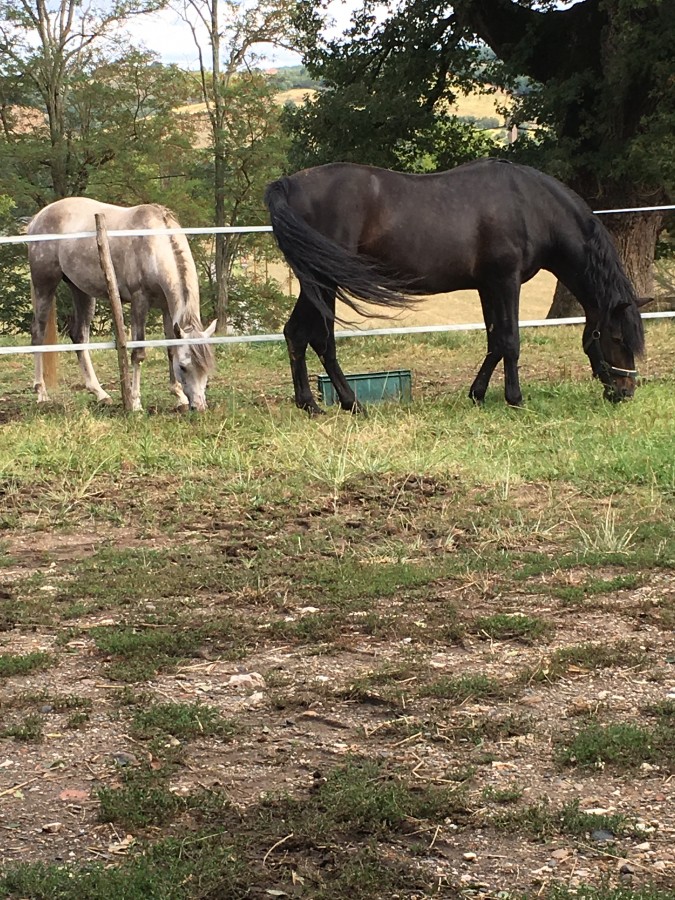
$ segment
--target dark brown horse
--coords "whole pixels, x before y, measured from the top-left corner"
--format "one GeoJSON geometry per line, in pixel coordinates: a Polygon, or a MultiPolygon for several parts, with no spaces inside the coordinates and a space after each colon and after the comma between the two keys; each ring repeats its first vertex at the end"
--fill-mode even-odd
{"type": "Polygon", "coordinates": [[[411,296],[474,288],[479,292],[487,334],[487,355],[471,387],[470,398],[481,403],[496,365],[504,360],[506,402],[515,406],[523,404],[518,374],[519,344],[518,314],[520,286],[543,268],[551,272],[576,295],[586,314],[583,347],[608,399],[616,401],[632,396],[635,388],[635,357],[644,350],[643,327],[635,295],[608,232],[580,197],[552,177],[531,168],[497,160],[480,160],[439,174],[415,175],[341,162],[308,169],[270,183],[264,193],[277,243],[300,282],[300,295],[284,331],[289,351],[297,406],[313,414],[320,412],[309,385],[306,363],[307,345],[317,353],[336,390],[343,409],[358,410],[358,403],[336,359],[334,329],[336,296],[358,311],[357,299],[390,307],[409,304],[411,296]]]}

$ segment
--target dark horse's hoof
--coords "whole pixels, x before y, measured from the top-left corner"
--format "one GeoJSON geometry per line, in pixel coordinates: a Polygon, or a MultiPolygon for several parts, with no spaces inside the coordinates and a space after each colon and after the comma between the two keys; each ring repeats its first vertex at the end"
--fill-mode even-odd
{"type": "Polygon", "coordinates": [[[350,406],[343,406],[344,410],[351,412],[352,415],[358,415],[364,418],[368,418],[368,412],[366,407],[357,401],[356,401],[350,406]]]}
{"type": "Polygon", "coordinates": [[[308,414],[309,418],[317,418],[325,415],[325,411],[317,406],[305,406],[304,409],[308,414]]]}

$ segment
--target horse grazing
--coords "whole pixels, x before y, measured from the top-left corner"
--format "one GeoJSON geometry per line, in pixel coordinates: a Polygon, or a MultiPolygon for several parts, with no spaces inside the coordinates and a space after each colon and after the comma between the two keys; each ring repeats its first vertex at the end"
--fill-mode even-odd
{"type": "MultiPolygon", "coordinates": [[[[197,272],[185,234],[111,237],[110,248],[121,300],[131,303],[131,331],[133,340],[144,340],[148,310],[152,306],[161,309],[167,339],[211,337],[216,327],[215,321],[204,331],[201,323],[197,272]]],[[[28,245],[33,307],[32,344],[57,343],[55,292],[61,279],[69,285],[73,299],[73,314],[68,330],[73,343],[87,343],[97,298],[107,296],[106,284],[101,266],[95,237],[35,241],[28,245]]],[[[28,227],[29,235],[95,231],[95,213],[105,213],[106,227],[113,230],[162,229],[180,227],[172,212],[158,205],[151,204],[125,208],[85,198],[72,197],[59,200],[47,206],[34,216],[28,227]]],[[[171,390],[176,395],[178,408],[206,409],[205,393],[208,377],[214,366],[214,354],[210,344],[191,344],[168,349],[171,390]]],[[[55,386],[55,354],[35,353],[35,387],[38,403],[49,400],[44,376],[51,387],[55,386]]],[[[87,388],[103,403],[111,399],[99,382],[87,350],[77,350],[77,355],[87,388]]],[[[146,356],[144,347],[131,350],[133,409],[141,411],[140,386],[140,365],[146,356]]]]}
{"type": "Polygon", "coordinates": [[[482,403],[493,371],[503,359],[506,401],[513,406],[523,405],[518,373],[519,345],[518,315],[520,287],[541,269],[548,269],[575,294],[587,314],[582,345],[609,401],[633,396],[636,376],[634,357],[644,351],[643,327],[635,295],[607,231],[580,197],[552,177],[532,168],[490,158],[465,164],[447,172],[421,175],[405,174],[362,165],[338,163],[310,168],[270,183],[264,193],[277,243],[300,283],[300,295],[284,330],[290,358],[296,405],[312,414],[321,412],[311,392],[306,365],[307,344],[317,353],[338,394],[342,408],[358,412],[360,407],[336,359],[334,331],[336,296],[359,313],[358,299],[387,307],[408,305],[413,296],[476,288],[479,294],[487,333],[487,354],[471,387],[470,398],[482,403]]]}

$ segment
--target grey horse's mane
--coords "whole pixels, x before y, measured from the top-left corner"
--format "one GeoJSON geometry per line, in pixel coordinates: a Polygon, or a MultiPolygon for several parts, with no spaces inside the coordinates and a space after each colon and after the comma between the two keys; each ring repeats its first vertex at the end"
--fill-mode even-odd
{"type": "MultiPolygon", "coordinates": [[[[177,235],[169,235],[171,245],[179,273],[183,290],[182,305],[178,317],[178,324],[189,336],[190,332],[202,332],[204,328],[200,318],[199,305],[199,292],[193,260],[188,260],[184,248],[177,235]]],[[[207,344],[194,344],[189,347],[195,367],[208,375],[215,369],[215,356],[212,345],[207,344]]],[[[174,213],[166,207],[157,204],[153,204],[167,228],[176,228],[181,227],[174,213]]]]}

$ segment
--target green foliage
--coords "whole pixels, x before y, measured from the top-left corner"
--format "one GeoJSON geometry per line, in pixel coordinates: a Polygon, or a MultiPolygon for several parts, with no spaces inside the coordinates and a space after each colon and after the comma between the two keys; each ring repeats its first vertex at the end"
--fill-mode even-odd
{"type": "Polygon", "coordinates": [[[496,699],[503,698],[506,693],[505,687],[496,679],[490,676],[478,674],[453,677],[444,676],[427,685],[420,691],[421,695],[441,699],[448,699],[456,702],[475,701],[483,699],[496,699]]]}
{"type": "Polygon", "coordinates": [[[300,107],[285,107],[282,122],[293,138],[289,154],[289,165],[292,170],[339,160],[363,163],[412,172],[427,172],[444,170],[476,158],[493,154],[497,147],[495,140],[472,124],[445,113],[426,110],[411,100],[411,108],[406,111],[404,98],[399,98],[396,118],[392,114],[388,101],[371,95],[363,86],[351,84],[347,90],[323,91],[300,107]]]}
{"type": "Polygon", "coordinates": [[[18,741],[25,742],[36,742],[41,740],[43,731],[41,717],[37,714],[30,714],[26,718],[19,722],[8,726],[0,730],[0,737],[11,737],[18,741]]]}
{"type": "MultiPolygon", "coordinates": [[[[27,275],[26,252],[22,244],[0,244],[0,282],[2,286],[0,293],[0,334],[9,334],[29,331],[32,314],[32,308],[27,275]]],[[[16,207],[15,203],[10,197],[0,194],[0,235],[12,235],[20,233],[21,227],[13,214],[16,207]]],[[[2,144],[0,140],[0,160],[2,144]]]]}
{"type": "MultiPolygon", "coordinates": [[[[305,62],[311,74],[324,80],[327,89],[304,110],[297,110],[288,120],[294,134],[293,161],[320,162],[332,157],[397,167],[399,141],[410,141],[414,147],[462,89],[501,88],[507,95],[504,112],[507,121],[538,124],[536,132],[521,135],[513,147],[514,154],[587,189],[589,195],[610,197],[628,191],[638,196],[647,185],[662,196],[675,185],[672,138],[675,115],[675,88],[671,76],[675,21],[662,2],[635,0],[600,5],[591,0],[566,8],[490,0],[465,0],[449,16],[447,4],[432,0],[405,0],[382,18],[368,0],[353,13],[351,26],[341,38],[325,38],[322,10],[308,0],[299,3],[295,22],[304,40],[305,62]],[[491,46],[487,53],[481,39],[491,46]]],[[[419,162],[426,154],[412,154],[419,162]]]]}
{"type": "MultiPolygon", "coordinates": [[[[230,281],[229,306],[229,324],[235,333],[247,334],[279,332],[287,317],[292,301],[273,279],[257,281],[234,275],[230,281]]],[[[203,317],[206,321],[209,317],[204,313],[203,317]]]]}
{"type": "Polygon", "coordinates": [[[103,787],[98,789],[97,796],[100,804],[99,817],[100,822],[110,822],[121,825],[126,828],[141,828],[153,825],[158,826],[170,822],[188,807],[187,799],[170,791],[163,779],[150,770],[141,769],[137,771],[131,769],[120,787],[103,787]]]}
{"type": "Polygon", "coordinates": [[[269,77],[270,82],[277,91],[281,92],[293,89],[313,89],[320,88],[322,84],[321,81],[313,77],[303,65],[297,65],[295,66],[285,66],[278,69],[272,74],[269,77]]]}
{"type": "Polygon", "coordinates": [[[154,705],[136,711],[132,724],[132,732],[137,738],[144,739],[152,738],[162,735],[169,735],[183,740],[209,736],[229,737],[232,733],[232,728],[215,708],[202,704],[178,703],[168,702],[154,705]]]}
{"type": "Polygon", "coordinates": [[[478,617],[474,623],[474,627],[479,634],[489,638],[501,640],[508,639],[517,639],[527,643],[531,642],[551,632],[551,625],[539,618],[524,615],[508,614],[502,613],[487,617],[478,617]]]}

